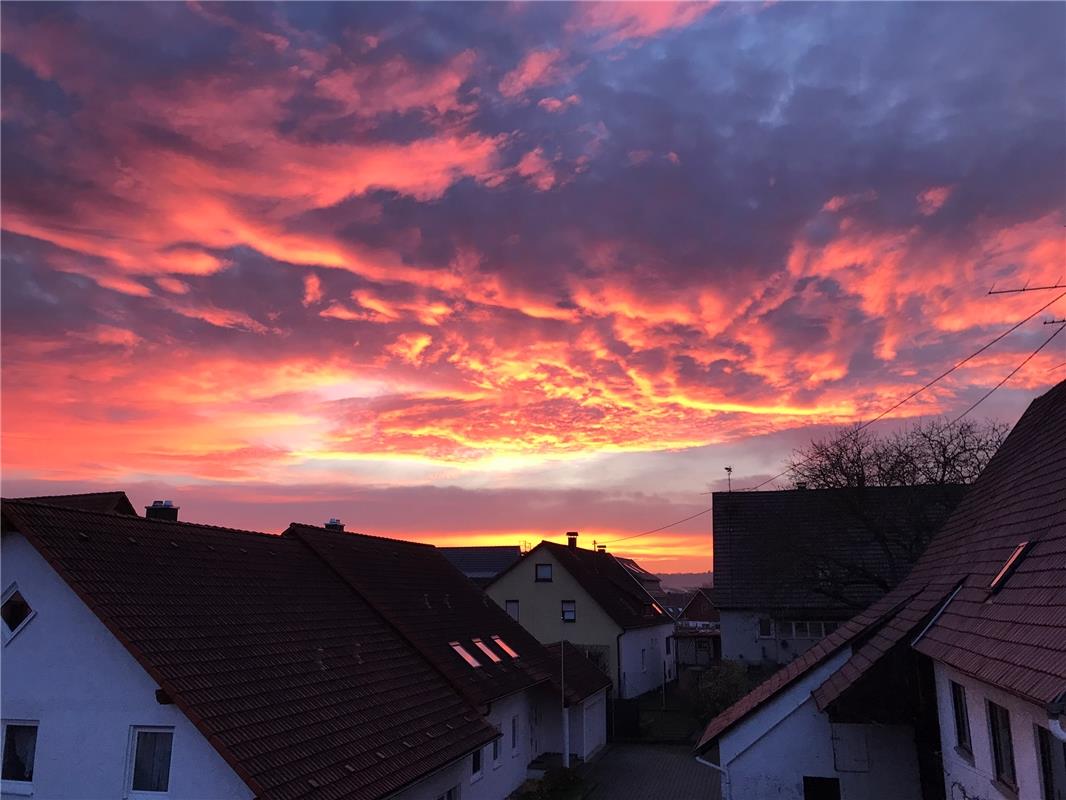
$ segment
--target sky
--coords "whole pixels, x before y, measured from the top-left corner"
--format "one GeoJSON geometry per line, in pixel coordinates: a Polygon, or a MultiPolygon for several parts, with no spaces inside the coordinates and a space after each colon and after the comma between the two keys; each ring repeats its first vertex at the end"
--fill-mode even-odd
{"type": "MultiPolygon", "coordinates": [[[[704,511],[732,464],[734,489],[777,474],[794,448],[831,429],[870,418],[1055,297],[1051,291],[988,295],[988,289],[1061,283],[1066,265],[1066,5],[1059,3],[621,4],[4,4],[2,8],[2,460],[4,496],[123,488],[138,505],[173,498],[185,519],[270,531],[339,516],[353,530],[443,544],[529,544],[573,530],[662,572],[711,568],[710,514],[650,536],[614,541],[704,511]]],[[[964,410],[1048,338],[1047,320],[1066,316],[1064,299],[891,415],[878,429],[964,410]]],[[[1066,376],[1064,335],[973,413],[1013,422],[1032,398],[1066,376]]]]}

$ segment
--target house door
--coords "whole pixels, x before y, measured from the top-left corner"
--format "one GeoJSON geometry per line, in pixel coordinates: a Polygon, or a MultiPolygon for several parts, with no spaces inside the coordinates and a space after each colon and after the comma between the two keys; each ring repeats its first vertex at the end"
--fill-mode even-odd
{"type": "Polygon", "coordinates": [[[537,758],[540,754],[538,734],[539,720],[539,711],[538,706],[534,704],[529,715],[529,761],[537,758]]]}
{"type": "Polygon", "coordinates": [[[840,781],[836,778],[815,777],[803,776],[804,800],[841,800],[840,787],[840,781]]]}

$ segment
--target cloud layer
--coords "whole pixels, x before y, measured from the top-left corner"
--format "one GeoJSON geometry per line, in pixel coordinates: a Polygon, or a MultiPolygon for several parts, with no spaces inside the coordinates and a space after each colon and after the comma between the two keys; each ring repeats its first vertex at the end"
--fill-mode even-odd
{"type": "MultiPolygon", "coordinates": [[[[648,526],[690,514],[727,453],[748,475],[772,474],[796,431],[869,417],[1042,304],[1034,294],[985,296],[989,286],[1058,281],[1066,264],[1062,178],[1066,164],[1066,102],[1062,94],[1066,9],[1057,4],[837,5],[582,4],[512,5],[8,5],[3,7],[3,465],[7,478],[40,483],[146,481],[234,496],[265,485],[359,491],[460,492],[443,530],[532,538],[576,525],[613,536],[645,522],[606,514],[602,498],[644,497],[648,526]],[[518,489],[512,522],[485,527],[479,509],[518,489]],[[680,480],[661,481],[663,453],[691,467],[680,480]]],[[[1048,334],[1039,318],[903,410],[910,415],[960,411],[1028,354],[1048,334]]],[[[1040,388],[1062,378],[1063,348],[1052,347],[1033,360],[994,409],[1010,417],[1040,388]]],[[[662,541],[661,564],[682,569],[708,561],[705,533],[687,553],[662,541]]],[[[401,532],[432,538],[432,525],[411,521],[401,532]]]]}

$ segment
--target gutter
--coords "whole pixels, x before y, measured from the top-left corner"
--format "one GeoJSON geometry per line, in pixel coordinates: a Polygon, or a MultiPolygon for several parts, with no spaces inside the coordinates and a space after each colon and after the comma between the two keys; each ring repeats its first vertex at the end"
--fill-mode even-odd
{"type": "Polygon", "coordinates": [[[726,768],[706,760],[699,756],[695,756],[695,760],[699,763],[705,766],[713,769],[721,773],[724,785],[723,790],[723,800],[732,800],[731,783],[728,771],[726,768]]]}
{"type": "Polygon", "coordinates": [[[1048,715],[1048,723],[1050,731],[1055,737],[1061,741],[1066,742],[1066,729],[1064,729],[1062,716],[1066,716],[1066,690],[1063,690],[1053,701],[1048,704],[1046,708],[1048,715]]]}

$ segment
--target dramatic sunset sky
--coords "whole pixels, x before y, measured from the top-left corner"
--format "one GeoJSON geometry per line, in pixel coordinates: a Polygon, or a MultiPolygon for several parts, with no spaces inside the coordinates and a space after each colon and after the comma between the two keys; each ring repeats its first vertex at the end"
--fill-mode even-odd
{"type": "MultiPolygon", "coordinates": [[[[704,510],[732,463],[734,486],[748,486],[778,471],[793,447],[835,426],[869,418],[1054,297],[1056,292],[987,296],[988,288],[1062,282],[1065,267],[1066,4],[1039,4],[296,4],[24,4],[2,5],[2,418],[4,495],[124,488],[137,505],[172,497],[188,519],[278,532],[290,522],[342,517],[351,530],[443,543],[519,543],[581,530],[583,544],[634,534],[704,510]]],[[[960,413],[1048,337],[1044,320],[1066,316],[1065,299],[879,425],[886,430],[914,416],[960,413]]],[[[712,562],[709,514],[668,531],[611,546],[660,571],[704,571],[712,562]]],[[[1042,389],[1066,377],[1062,335],[977,412],[1012,422],[1042,389]]]]}

